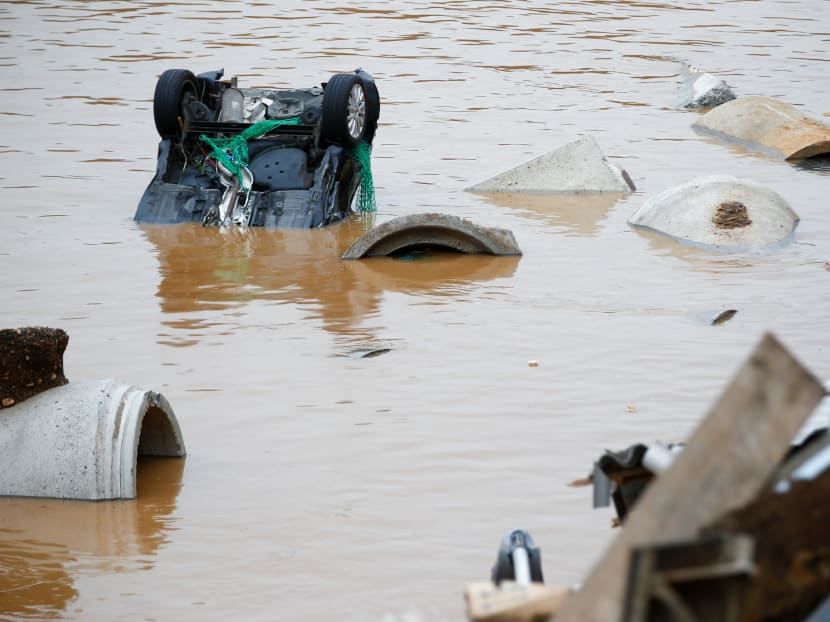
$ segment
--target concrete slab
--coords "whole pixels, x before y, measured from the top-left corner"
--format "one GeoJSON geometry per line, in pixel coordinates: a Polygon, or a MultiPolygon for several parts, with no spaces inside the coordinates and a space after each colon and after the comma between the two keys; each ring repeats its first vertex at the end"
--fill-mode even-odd
{"type": "Polygon", "coordinates": [[[830,126],[809,117],[791,105],[768,97],[752,96],[739,98],[723,104],[706,113],[693,127],[698,130],[714,135],[721,139],[740,144],[752,150],[761,151],[785,160],[809,158],[830,152],[830,126]]]}
{"type": "Polygon", "coordinates": [[[372,256],[386,256],[424,247],[441,248],[467,254],[522,255],[513,233],[505,229],[483,227],[465,219],[450,215],[437,213],[423,213],[402,216],[383,223],[359,237],[343,255],[341,259],[359,259],[372,256]]]}
{"type": "Polygon", "coordinates": [[[607,161],[594,137],[589,135],[468,188],[469,192],[488,193],[508,192],[555,193],[575,194],[584,193],[602,193],[606,192],[627,193],[634,191],[634,185],[627,173],[607,161]]]}
{"type": "Polygon", "coordinates": [[[678,108],[694,109],[718,106],[737,98],[727,83],[711,74],[702,72],[682,61],[680,65],[679,75],[682,81],[679,91],[679,97],[678,108]]]}
{"type": "Polygon", "coordinates": [[[793,234],[800,219],[785,200],[774,192],[754,182],[722,175],[700,177],[681,185],[670,188],[647,200],[628,221],[631,225],[652,229],[681,240],[722,249],[752,249],[781,242],[793,234]]]}

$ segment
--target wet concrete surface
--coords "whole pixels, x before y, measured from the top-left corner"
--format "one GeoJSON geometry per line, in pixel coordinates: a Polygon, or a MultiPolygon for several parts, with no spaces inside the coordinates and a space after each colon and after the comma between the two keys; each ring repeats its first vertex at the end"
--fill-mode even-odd
{"type": "Polygon", "coordinates": [[[0,498],[0,619],[121,620],[443,620],[463,617],[462,584],[488,577],[499,540],[511,527],[527,527],[541,549],[548,583],[579,583],[612,536],[609,513],[593,510],[586,489],[568,487],[602,450],[650,440],[679,441],[693,428],[764,332],[773,331],[820,378],[830,378],[830,311],[828,159],[789,164],[699,135],[691,128],[700,113],[676,110],[678,57],[723,77],[738,94],[783,98],[816,118],[830,112],[827,47],[830,4],[817,0],[796,17],[789,2],[691,2],[679,7],[639,2],[504,3],[459,2],[283,3],[280,8],[258,3],[44,2],[3,3],[0,102],[0,325],[47,325],[69,333],[64,370],[73,382],[114,376],[164,394],[175,410],[189,450],[184,465],[162,464],[155,472],[158,490],[135,501],[102,504],[0,498]],[[194,226],[150,227],[132,223],[136,205],[156,166],[151,93],[164,68],[224,69],[252,86],[307,87],[360,66],[375,74],[383,103],[372,163],[380,211],[319,231],[221,231],[194,226]],[[712,172],[757,180],[785,197],[802,219],[792,245],[769,253],[728,255],[683,246],[625,223],[650,194],[712,172]],[[463,188],[588,133],[597,137],[609,161],[630,171],[638,192],[621,198],[528,197],[523,201],[466,193],[463,188]],[[410,261],[341,262],[339,256],[368,227],[404,214],[439,211],[514,231],[524,257],[430,256],[410,261]],[[708,320],[725,307],[740,311],[729,322],[713,328],[708,320]]]}

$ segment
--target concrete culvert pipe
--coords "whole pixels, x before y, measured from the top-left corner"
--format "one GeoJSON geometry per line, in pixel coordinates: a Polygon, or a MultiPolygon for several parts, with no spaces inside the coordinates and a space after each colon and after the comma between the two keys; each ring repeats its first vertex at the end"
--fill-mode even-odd
{"type": "Polygon", "coordinates": [[[0,495],[94,500],[135,498],[137,463],[140,456],[185,456],[185,447],[179,425],[167,400],[159,393],[143,390],[113,379],[90,383],[73,383],[50,389],[0,413],[0,495]]]}
{"type": "Polygon", "coordinates": [[[710,175],[696,178],[689,182],[670,188],[647,200],[629,220],[629,224],[654,230],[677,239],[721,250],[746,250],[759,249],[784,242],[792,237],[799,220],[798,216],[781,196],[758,183],[725,175],[710,175]]]}
{"type": "Polygon", "coordinates": [[[700,118],[693,127],[697,130],[731,142],[735,142],[751,149],[758,150],[787,160],[808,158],[830,153],[830,126],[807,116],[794,106],[771,98],[756,96],[733,99],[713,109],[700,118]]]}
{"type": "Polygon", "coordinates": [[[364,234],[343,254],[342,259],[357,259],[373,256],[387,256],[412,250],[430,247],[468,254],[521,255],[521,251],[511,231],[504,229],[484,227],[456,216],[436,213],[426,213],[402,216],[383,223],[364,234]]]}

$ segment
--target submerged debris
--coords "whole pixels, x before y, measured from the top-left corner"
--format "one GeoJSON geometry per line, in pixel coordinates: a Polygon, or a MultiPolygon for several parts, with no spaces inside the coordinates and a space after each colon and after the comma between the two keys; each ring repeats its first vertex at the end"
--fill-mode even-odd
{"type": "Polygon", "coordinates": [[[629,220],[629,224],[654,230],[681,240],[721,249],[757,248],[778,243],[792,235],[799,221],[798,217],[786,201],[775,192],[755,182],[724,175],[711,175],[696,178],[687,183],[672,187],[647,200],[629,220]]]}
{"type": "Polygon", "coordinates": [[[735,99],[735,95],[729,86],[722,80],[708,73],[705,73],[681,61],[679,75],[682,80],[678,107],[690,109],[713,107],[735,99]]]}
{"type": "Polygon", "coordinates": [[[786,160],[808,158],[823,154],[830,153],[830,126],[809,117],[792,105],[768,97],[753,96],[735,99],[719,106],[708,112],[694,124],[694,129],[713,134],[718,138],[730,140],[759,151],[768,153],[786,160]]]}
{"type": "Polygon", "coordinates": [[[334,74],[324,84],[303,89],[237,88],[237,79],[225,80],[223,69],[195,75],[187,69],[168,69],[160,75],[153,98],[154,117],[160,140],[156,172],[139,203],[134,218],[137,223],[168,224],[193,221],[205,224],[296,228],[317,228],[342,220],[351,213],[353,204],[360,210],[375,210],[375,203],[371,164],[371,149],[380,112],[380,97],[373,77],[363,70],[334,74]]]}
{"type": "Polygon", "coordinates": [[[373,350],[360,354],[360,358],[373,358],[387,353],[391,351],[391,348],[381,348],[373,350]]]}
{"type": "Polygon", "coordinates": [[[369,231],[356,240],[343,255],[342,259],[361,259],[367,257],[390,256],[399,256],[426,248],[434,248],[469,254],[522,255],[512,231],[504,229],[483,227],[465,219],[450,215],[435,213],[424,213],[404,216],[385,222],[369,231]]]}
{"type": "Polygon", "coordinates": [[[729,309],[724,311],[723,311],[713,318],[710,325],[718,325],[726,322],[730,320],[738,311],[734,309],[729,309]]]}
{"type": "Polygon", "coordinates": [[[471,192],[490,193],[552,193],[569,194],[592,193],[628,193],[635,190],[634,185],[627,173],[608,162],[594,137],[589,135],[466,189],[471,192]]]}

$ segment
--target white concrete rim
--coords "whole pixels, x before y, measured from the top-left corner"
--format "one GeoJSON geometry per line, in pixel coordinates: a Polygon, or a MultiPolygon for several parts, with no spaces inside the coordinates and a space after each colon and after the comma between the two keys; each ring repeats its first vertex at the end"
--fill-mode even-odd
{"type": "Polygon", "coordinates": [[[105,438],[113,438],[112,444],[104,446],[105,450],[110,448],[108,478],[104,477],[101,483],[107,498],[135,498],[137,488],[137,468],[140,446],[151,446],[153,451],[142,455],[162,455],[185,456],[185,448],[179,425],[167,400],[158,393],[144,390],[111,379],[103,387],[105,396],[100,405],[99,426],[105,426],[105,438]],[[143,435],[153,434],[154,430],[144,430],[145,419],[150,413],[153,417],[157,412],[164,416],[162,425],[168,428],[168,437],[149,439],[143,435]]]}

